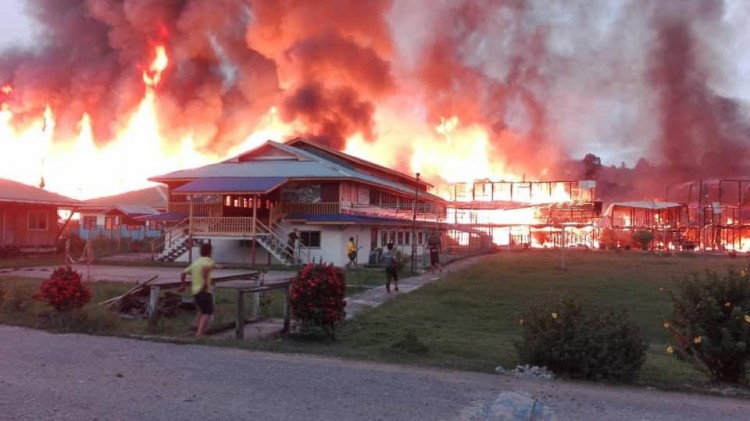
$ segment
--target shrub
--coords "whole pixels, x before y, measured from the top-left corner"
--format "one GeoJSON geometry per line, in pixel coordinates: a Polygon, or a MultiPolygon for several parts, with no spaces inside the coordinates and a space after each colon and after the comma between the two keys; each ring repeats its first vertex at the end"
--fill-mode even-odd
{"type": "Polygon", "coordinates": [[[628,382],[633,380],[645,360],[647,346],[641,338],[640,332],[630,320],[627,311],[585,312],[579,302],[573,297],[565,296],[557,300],[530,305],[522,314],[521,321],[523,331],[522,340],[516,344],[520,359],[524,363],[546,367],[556,373],[574,378],[595,379],[603,379],[628,382]]]}
{"type": "Polygon", "coordinates": [[[344,271],[330,264],[318,263],[308,263],[300,271],[292,282],[290,288],[290,295],[291,307],[294,317],[300,321],[302,330],[306,333],[317,333],[321,332],[335,339],[336,327],[345,316],[344,308],[346,304],[344,300],[346,284],[344,271]]]}
{"type": "Polygon", "coordinates": [[[676,283],[674,289],[668,292],[672,306],[672,313],[670,318],[664,322],[664,327],[672,333],[672,344],[667,350],[688,361],[697,369],[705,373],[714,381],[733,383],[740,383],[746,381],[746,364],[750,355],[748,347],[750,340],[750,280],[748,276],[749,268],[739,272],[730,268],[723,276],[716,272],[707,271],[703,279],[696,274],[684,277],[681,281],[676,283]]]}
{"type": "Polygon", "coordinates": [[[38,321],[43,328],[61,332],[69,332],[95,334],[110,333],[116,330],[120,325],[120,319],[118,315],[101,306],[93,306],[83,311],[57,312],[46,312],[39,314],[38,321]]]}
{"type": "Polygon", "coordinates": [[[66,312],[81,309],[92,297],[92,290],[82,282],[81,274],[69,267],[64,266],[54,270],[50,278],[40,284],[38,291],[33,297],[37,300],[46,302],[59,312],[66,312]]]}

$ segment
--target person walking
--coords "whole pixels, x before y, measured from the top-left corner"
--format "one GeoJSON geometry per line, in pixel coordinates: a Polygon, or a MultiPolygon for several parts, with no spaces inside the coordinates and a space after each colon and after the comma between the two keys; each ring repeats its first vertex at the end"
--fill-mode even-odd
{"type": "Polygon", "coordinates": [[[388,242],[386,251],[382,254],[382,261],[385,269],[386,279],[386,289],[387,293],[391,293],[390,286],[393,281],[393,283],[395,292],[399,290],[398,285],[398,263],[397,256],[393,248],[393,242],[388,242]]]}
{"type": "Polygon", "coordinates": [[[357,248],[356,244],[353,237],[350,237],[347,246],[347,257],[349,258],[349,262],[345,265],[348,267],[349,266],[356,266],[357,248]]]}
{"type": "Polygon", "coordinates": [[[178,290],[180,292],[186,289],[186,280],[188,273],[191,277],[191,293],[194,297],[194,301],[199,310],[197,325],[196,337],[200,337],[204,335],[208,323],[214,312],[214,307],[213,286],[211,276],[211,271],[215,268],[215,263],[212,257],[212,245],[209,243],[202,243],[200,249],[200,257],[194,261],[186,268],[181,272],[181,284],[178,290]]]}
{"type": "Polygon", "coordinates": [[[428,246],[431,266],[430,270],[433,271],[439,270],[442,273],[442,266],[440,262],[441,241],[439,236],[437,234],[433,234],[428,240],[428,246]]]}

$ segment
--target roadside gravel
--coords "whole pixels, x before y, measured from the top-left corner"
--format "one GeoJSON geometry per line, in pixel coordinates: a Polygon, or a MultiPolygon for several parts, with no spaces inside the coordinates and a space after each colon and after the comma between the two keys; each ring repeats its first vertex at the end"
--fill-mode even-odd
{"type": "Polygon", "coordinates": [[[58,335],[16,327],[0,326],[0,419],[17,420],[164,420],[251,419],[274,420],[382,420],[527,419],[533,413],[537,419],[583,420],[740,420],[750,415],[750,400],[678,393],[594,384],[520,379],[509,376],[446,371],[295,355],[282,355],[206,346],[159,343],[129,339],[68,334],[58,335]]]}

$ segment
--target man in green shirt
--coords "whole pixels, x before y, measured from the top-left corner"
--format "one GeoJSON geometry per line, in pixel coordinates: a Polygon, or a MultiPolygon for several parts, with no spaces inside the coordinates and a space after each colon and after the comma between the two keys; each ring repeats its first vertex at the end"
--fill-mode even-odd
{"type": "Polygon", "coordinates": [[[216,265],[211,257],[212,251],[212,245],[208,243],[201,244],[200,253],[201,257],[192,262],[181,274],[181,285],[178,291],[183,291],[186,286],[186,278],[189,273],[191,276],[191,291],[196,305],[199,309],[200,313],[198,317],[196,337],[202,337],[210,319],[214,311],[213,288],[211,277],[211,271],[216,265]]]}

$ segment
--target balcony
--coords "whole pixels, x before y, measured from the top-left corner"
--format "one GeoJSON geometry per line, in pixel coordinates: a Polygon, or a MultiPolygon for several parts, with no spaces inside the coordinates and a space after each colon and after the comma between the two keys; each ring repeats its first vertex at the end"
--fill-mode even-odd
{"type": "MultiPolygon", "coordinates": [[[[194,215],[198,215],[214,217],[218,217],[222,216],[223,208],[223,204],[220,202],[207,203],[203,202],[192,203],[192,211],[194,215]]],[[[169,202],[168,205],[167,212],[172,213],[179,213],[190,214],[191,202],[169,202]]]]}

